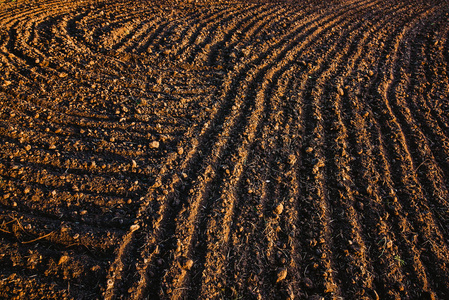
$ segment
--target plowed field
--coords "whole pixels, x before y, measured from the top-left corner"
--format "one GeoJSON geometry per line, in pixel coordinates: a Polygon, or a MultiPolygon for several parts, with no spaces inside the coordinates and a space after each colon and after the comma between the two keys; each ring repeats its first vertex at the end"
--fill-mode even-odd
{"type": "Polygon", "coordinates": [[[0,299],[449,299],[449,5],[448,1],[384,0],[269,2],[198,2],[20,0],[0,2],[0,299]]]}

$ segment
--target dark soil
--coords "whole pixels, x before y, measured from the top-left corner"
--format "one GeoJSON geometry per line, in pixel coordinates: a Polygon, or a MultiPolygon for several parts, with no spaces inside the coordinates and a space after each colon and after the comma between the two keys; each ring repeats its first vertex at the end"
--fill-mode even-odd
{"type": "Polygon", "coordinates": [[[97,1],[3,0],[0,4],[0,299],[449,299],[449,5],[448,1],[394,0],[246,2],[177,1],[97,1]]]}

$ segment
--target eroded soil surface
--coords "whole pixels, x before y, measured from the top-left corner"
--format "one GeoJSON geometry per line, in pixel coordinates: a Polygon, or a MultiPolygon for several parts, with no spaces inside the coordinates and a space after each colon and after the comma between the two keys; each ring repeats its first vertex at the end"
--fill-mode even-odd
{"type": "Polygon", "coordinates": [[[391,1],[381,0],[268,2],[183,2],[123,1],[3,0],[0,4],[0,298],[13,299],[449,299],[449,3],[445,1],[391,1]]]}

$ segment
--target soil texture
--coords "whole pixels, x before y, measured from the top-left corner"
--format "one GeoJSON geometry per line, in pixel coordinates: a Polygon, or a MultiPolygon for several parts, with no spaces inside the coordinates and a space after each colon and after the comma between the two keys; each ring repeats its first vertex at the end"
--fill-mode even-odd
{"type": "Polygon", "coordinates": [[[2,0],[0,4],[0,299],[449,299],[449,2],[416,0],[266,1],[202,1],[2,0]]]}

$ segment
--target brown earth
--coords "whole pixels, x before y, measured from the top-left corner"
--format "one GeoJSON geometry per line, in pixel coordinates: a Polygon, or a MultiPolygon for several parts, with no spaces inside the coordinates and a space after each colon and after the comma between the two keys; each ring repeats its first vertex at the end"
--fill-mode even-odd
{"type": "Polygon", "coordinates": [[[383,0],[268,2],[181,2],[125,1],[3,0],[0,4],[0,298],[9,299],[449,299],[449,3],[445,1],[389,1],[383,0]]]}

